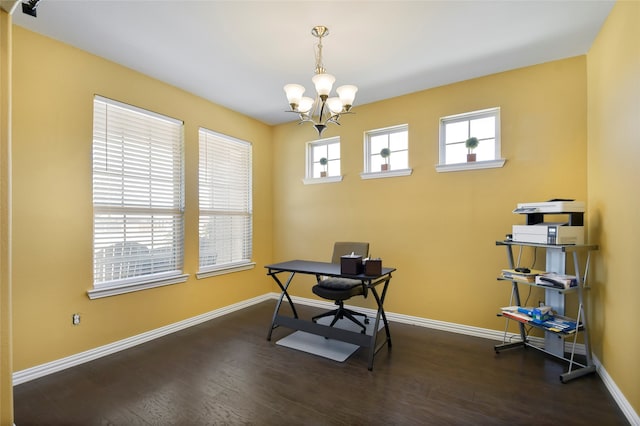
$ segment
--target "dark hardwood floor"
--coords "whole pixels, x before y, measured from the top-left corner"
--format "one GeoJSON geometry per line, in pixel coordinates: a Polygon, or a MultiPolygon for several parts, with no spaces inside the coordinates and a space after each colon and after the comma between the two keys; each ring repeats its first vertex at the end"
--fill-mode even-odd
{"type": "MultiPolygon", "coordinates": [[[[282,328],[275,330],[272,342],[265,340],[275,302],[265,302],[260,304],[89,363],[16,386],[14,392],[16,425],[233,425],[237,424],[276,425],[623,425],[629,424],[596,373],[562,385],[558,377],[567,365],[531,349],[517,349],[494,354],[493,341],[397,323],[391,323],[393,349],[383,348],[376,357],[373,371],[367,371],[367,352],[361,348],[343,364],[275,345],[275,341],[292,331],[282,328]]],[[[308,318],[318,310],[300,306],[301,315],[308,318]]]]}

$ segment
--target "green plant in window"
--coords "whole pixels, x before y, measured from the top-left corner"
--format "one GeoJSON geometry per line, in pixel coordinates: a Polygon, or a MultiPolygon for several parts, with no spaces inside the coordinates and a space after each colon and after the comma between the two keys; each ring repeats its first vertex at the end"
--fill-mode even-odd
{"type": "Polygon", "coordinates": [[[469,151],[469,153],[473,153],[472,152],[479,144],[479,140],[475,137],[469,137],[465,142],[465,146],[469,151]]]}
{"type": "Polygon", "coordinates": [[[325,170],[321,171],[321,177],[326,177],[327,171],[327,167],[328,161],[326,157],[322,157],[319,161],[320,165],[322,165],[324,169],[325,170]]]}
{"type": "Polygon", "coordinates": [[[381,168],[383,171],[388,170],[389,163],[389,157],[391,153],[390,149],[388,148],[384,148],[380,151],[380,155],[384,160],[384,164],[382,164],[381,168]]]}
{"type": "Polygon", "coordinates": [[[467,158],[467,162],[471,162],[476,161],[476,154],[472,152],[479,144],[479,140],[475,137],[469,137],[465,142],[465,146],[468,150],[467,158]]]}

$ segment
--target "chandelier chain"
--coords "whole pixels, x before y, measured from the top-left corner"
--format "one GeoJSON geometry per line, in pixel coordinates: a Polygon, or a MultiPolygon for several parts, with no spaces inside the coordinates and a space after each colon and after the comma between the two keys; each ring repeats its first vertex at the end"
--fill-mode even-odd
{"type": "Polygon", "coordinates": [[[330,93],[336,78],[332,75],[328,74],[324,68],[322,50],[322,38],[330,33],[326,26],[317,26],[312,28],[311,34],[319,40],[314,49],[315,61],[315,74],[312,80],[315,86],[317,94],[314,98],[303,96],[305,89],[301,84],[286,84],[284,88],[291,109],[287,112],[297,113],[299,118],[299,123],[311,122],[320,136],[329,123],[339,125],[340,115],[352,113],[351,109],[358,87],[351,85],[343,85],[336,89],[338,96],[331,97],[330,93]]]}
{"type": "Polygon", "coordinates": [[[322,36],[319,36],[319,41],[317,45],[316,44],[317,49],[315,54],[316,58],[316,62],[315,73],[318,74],[325,73],[326,71],[323,64],[322,51],[323,46],[322,43],[322,36]]]}

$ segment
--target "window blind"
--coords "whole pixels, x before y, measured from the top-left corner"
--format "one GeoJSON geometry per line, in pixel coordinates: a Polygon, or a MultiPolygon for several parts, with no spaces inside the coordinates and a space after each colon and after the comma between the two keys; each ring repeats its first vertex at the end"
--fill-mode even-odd
{"type": "Polygon", "coordinates": [[[110,287],[168,278],[181,274],[183,259],[183,123],[177,120],[101,97],[95,96],[94,101],[93,156],[94,257],[94,288],[110,287]]]}
{"type": "Polygon", "coordinates": [[[252,254],[252,148],[250,143],[226,136],[201,128],[199,132],[199,232],[199,267],[201,271],[221,269],[235,265],[250,263],[252,254]]]}

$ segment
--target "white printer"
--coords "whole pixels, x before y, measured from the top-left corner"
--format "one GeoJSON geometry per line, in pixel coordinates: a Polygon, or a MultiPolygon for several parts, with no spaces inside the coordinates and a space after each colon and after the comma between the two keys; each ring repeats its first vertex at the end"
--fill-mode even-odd
{"type": "Polygon", "coordinates": [[[524,203],[519,203],[513,213],[526,214],[526,225],[513,225],[512,234],[512,241],[543,244],[574,244],[579,245],[584,244],[584,214],[585,206],[584,202],[569,200],[551,200],[546,202],[524,203]],[[544,222],[545,215],[568,215],[568,222],[544,222]]]}
{"type": "Polygon", "coordinates": [[[585,203],[580,201],[558,200],[553,200],[545,202],[519,203],[512,213],[530,214],[532,213],[551,214],[576,213],[584,213],[585,209],[585,203]]]}

